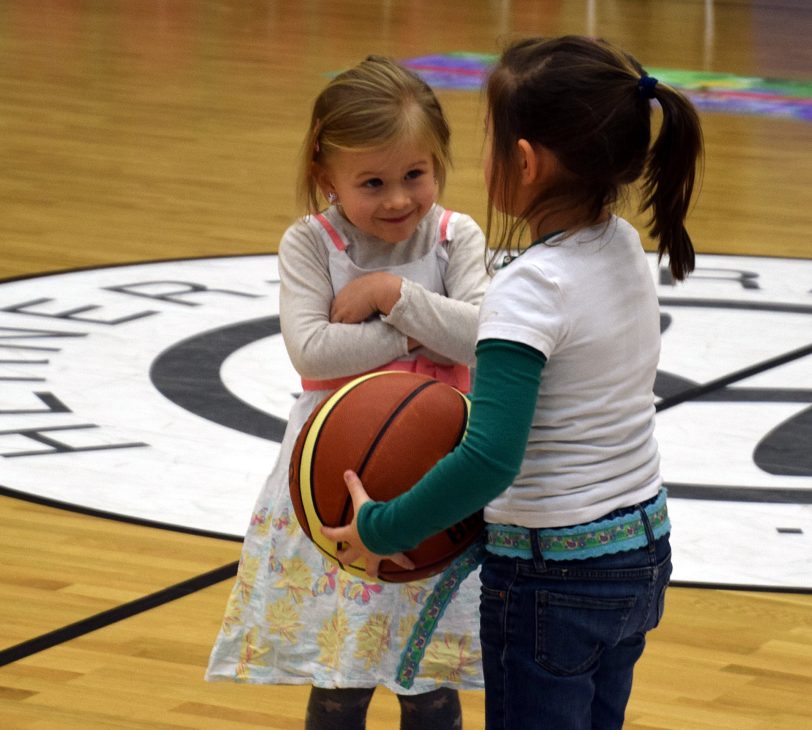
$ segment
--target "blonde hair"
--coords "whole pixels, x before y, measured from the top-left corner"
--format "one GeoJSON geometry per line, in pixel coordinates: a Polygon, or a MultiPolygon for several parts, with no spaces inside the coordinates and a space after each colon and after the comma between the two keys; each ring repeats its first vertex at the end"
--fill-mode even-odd
{"type": "Polygon", "coordinates": [[[323,165],[332,152],[339,150],[366,150],[404,141],[413,141],[426,146],[433,158],[435,176],[442,191],[451,161],[449,127],[441,106],[431,88],[414,73],[386,57],[370,56],[353,68],[338,75],[327,85],[314,102],[310,123],[304,142],[300,161],[298,181],[298,198],[307,212],[316,214],[321,208],[320,192],[314,173],[314,165],[323,165]]]}

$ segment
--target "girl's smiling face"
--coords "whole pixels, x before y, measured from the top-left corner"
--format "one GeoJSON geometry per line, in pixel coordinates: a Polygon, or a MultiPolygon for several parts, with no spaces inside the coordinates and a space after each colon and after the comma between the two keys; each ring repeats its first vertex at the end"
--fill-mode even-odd
{"type": "Polygon", "coordinates": [[[398,243],[411,237],[420,222],[437,200],[439,191],[432,154],[423,145],[408,142],[367,150],[338,150],[331,152],[323,167],[317,172],[319,184],[325,194],[333,192],[338,196],[338,202],[345,217],[359,229],[388,243],[398,243]]]}

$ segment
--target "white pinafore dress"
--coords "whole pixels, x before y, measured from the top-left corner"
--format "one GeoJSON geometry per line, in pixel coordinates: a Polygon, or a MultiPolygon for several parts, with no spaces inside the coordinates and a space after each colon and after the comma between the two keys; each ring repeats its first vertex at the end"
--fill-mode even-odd
{"type": "MultiPolygon", "coordinates": [[[[427,627],[424,615],[420,629],[415,628],[426,600],[435,600],[440,588],[432,594],[440,576],[401,585],[353,577],[323,557],[298,526],[289,494],[288,471],[290,456],[297,435],[315,406],[348,378],[334,381],[303,381],[304,391],[292,408],[277,462],[256,502],[243,547],[239,569],[209,661],[205,679],[267,684],[310,684],[324,688],[384,686],[400,694],[427,692],[442,686],[464,689],[483,688],[479,634],[479,580],[476,571],[445,595],[442,617],[427,627]],[[433,635],[424,652],[418,671],[405,688],[395,680],[405,644],[424,628],[433,635]]],[[[445,244],[453,235],[454,216],[447,210],[439,223],[436,243],[421,259],[385,269],[444,295],[443,277],[448,260],[445,244]]],[[[323,216],[312,216],[306,221],[319,234],[329,252],[329,270],[336,293],[351,280],[370,272],[353,264],[339,235],[323,216]]],[[[425,358],[398,361],[382,368],[424,372],[466,389],[462,367],[436,367],[425,358]]]]}

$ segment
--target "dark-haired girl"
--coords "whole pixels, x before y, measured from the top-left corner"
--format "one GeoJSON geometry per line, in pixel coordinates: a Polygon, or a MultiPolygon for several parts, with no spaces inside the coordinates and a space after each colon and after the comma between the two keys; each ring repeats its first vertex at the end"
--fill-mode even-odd
{"type": "Polygon", "coordinates": [[[654,382],[660,347],[659,313],[653,278],[636,229],[612,211],[627,185],[640,183],[644,208],[651,216],[650,232],[677,281],[694,269],[694,249],[684,226],[703,146],[698,115],[682,94],[650,77],[633,57],[603,40],[570,36],[519,41],[507,48],[487,81],[485,177],[489,195],[488,238],[501,262],[480,309],[476,374],[470,423],[464,442],[406,494],[388,503],[370,502],[355,474],[345,475],[358,515],[351,526],[324,531],[330,538],[350,543],[343,560],[365,557],[368,571],[375,574],[380,556],[397,554],[485,506],[487,552],[481,572],[481,631],[488,730],[611,730],[622,727],[635,664],[643,652],[647,632],[659,623],[671,569],[670,528],[654,432],[654,382]],[[656,137],[652,140],[652,100],[663,115],[656,137]],[[524,231],[530,233],[530,246],[519,245],[524,231]]]}

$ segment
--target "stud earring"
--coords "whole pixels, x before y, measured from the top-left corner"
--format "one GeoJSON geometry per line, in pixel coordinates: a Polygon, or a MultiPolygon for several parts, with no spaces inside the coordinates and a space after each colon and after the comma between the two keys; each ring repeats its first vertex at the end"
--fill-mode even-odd
{"type": "Polygon", "coordinates": [[[336,193],[332,191],[331,191],[327,193],[327,199],[330,204],[336,204],[338,200],[338,197],[336,193]]]}

